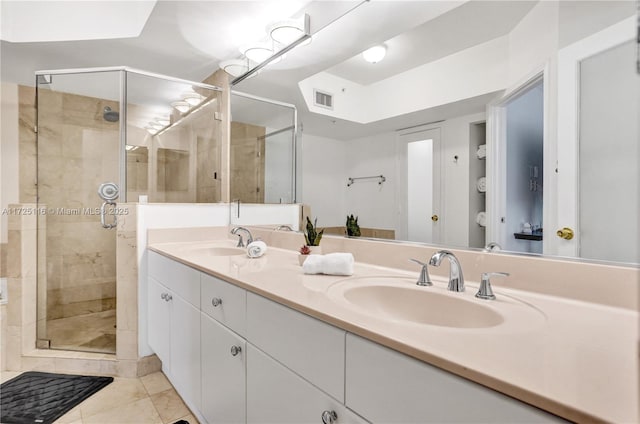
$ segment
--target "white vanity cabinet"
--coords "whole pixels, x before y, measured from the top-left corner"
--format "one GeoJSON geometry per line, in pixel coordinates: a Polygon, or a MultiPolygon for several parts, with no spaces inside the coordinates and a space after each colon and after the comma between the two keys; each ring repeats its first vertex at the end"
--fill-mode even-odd
{"type": "MultiPolygon", "coordinates": [[[[288,423],[292,424],[323,423],[323,414],[329,416],[334,413],[334,424],[364,423],[368,422],[348,409],[340,402],[326,394],[278,362],[250,344],[247,345],[247,423],[263,424],[268,423],[288,423]]],[[[328,418],[324,419],[327,424],[331,422],[328,418]]]]}
{"type": "Polygon", "coordinates": [[[209,424],[220,423],[409,423],[447,422],[501,423],[564,422],[560,418],[470,381],[360,337],[215,277],[202,273],[154,252],[149,252],[148,304],[149,344],[163,362],[163,369],[182,397],[200,420],[209,424]]]}
{"type": "Polygon", "coordinates": [[[247,338],[249,342],[342,403],[344,399],[344,363],[345,331],[267,299],[252,293],[247,293],[247,338]]]}
{"type": "Polygon", "coordinates": [[[431,423],[453,422],[468,423],[528,423],[565,422],[561,418],[435,367],[354,335],[348,333],[346,351],[346,405],[374,423],[431,423]]]}
{"type": "Polygon", "coordinates": [[[247,344],[243,336],[246,326],[246,291],[238,287],[206,274],[201,274],[201,294],[200,305],[201,311],[202,404],[201,413],[209,424],[220,423],[246,423],[246,352],[247,344]]]}
{"type": "Polygon", "coordinates": [[[201,393],[200,380],[201,369],[200,342],[200,313],[199,309],[200,287],[200,277],[199,272],[153,252],[149,252],[148,307],[148,340],[150,346],[162,361],[164,370],[175,387],[184,398],[189,400],[190,405],[200,408],[201,393]]]}

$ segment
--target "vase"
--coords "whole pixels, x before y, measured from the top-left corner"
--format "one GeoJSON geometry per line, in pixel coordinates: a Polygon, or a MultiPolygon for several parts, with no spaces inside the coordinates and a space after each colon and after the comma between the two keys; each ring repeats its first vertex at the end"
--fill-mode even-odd
{"type": "Polygon", "coordinates": [[[310,255],[315,254],[317,255],[322,254],[322,250],[320,246],[306,246],[310,249],[310,253],[306,255],[300,253],[298,257],[299,263],[302,266],[304,262],[307,258],[310,255]]]}

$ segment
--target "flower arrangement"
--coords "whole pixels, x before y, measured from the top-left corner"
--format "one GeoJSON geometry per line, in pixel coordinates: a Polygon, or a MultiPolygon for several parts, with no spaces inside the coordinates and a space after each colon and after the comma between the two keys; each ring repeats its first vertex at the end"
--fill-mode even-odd
{"type": "Polygon", "coordinates": [[[305,242],[307,246],[319,246],[323,235],[324,229],[321,229],[319,232],[317,229],[317,217],[312,224],[312,222],[307,215],[306,220],[307,220],[306,227],[305,242]]]}
{"type": "Polygon", "coordinates": [[[309,255],[311,253],[311,249],[306,245],[303,245],[300,249],[299,251],[301,255],[309,255]]]}

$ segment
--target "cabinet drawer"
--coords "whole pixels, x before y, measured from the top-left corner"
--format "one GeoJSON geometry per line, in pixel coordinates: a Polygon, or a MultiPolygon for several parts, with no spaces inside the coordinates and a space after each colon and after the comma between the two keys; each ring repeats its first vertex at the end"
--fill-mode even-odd
{"type": "Polygon", "coordinates": [[[244,336],[246,332],[246,290],[240,288],[215,277],[210,276],[205,274],[201,274],[201,297],[200,309],[208,315],[231,329],[240,335],[244,336]]]}
{"type": "Polygon", "coordinates": [[[354,335],[346,334],[346,406],[357,412],[371,422],[415,423],[444,422],[506,423],[525,423],[566,422],[560,418],[470,381],[354,335]]]}
{"type": "Polygon", "coordinates": [[[152,251],[148,251],[148,274],[188,302],[199,308],[200,302],[200,272],[194,269],[152,251]]]}
{"type": "Polygon", "coordinates": [[[316,386],[342,402],[344,398],[344,363],[345,331],[344,331],[252,293],[247,293],[247,340],[272,357],[316,386]]]}
{"type": "Polygon", "coordinates": [[[290,424],[313,423],[322,423],[322,415],[324,411],[334,411],[337,416],[334,424],[366,423],[366,421],[348,409],[339,402],[324,393],[247,342],[247,423],[263,424],[267,423],[290,424]]]}

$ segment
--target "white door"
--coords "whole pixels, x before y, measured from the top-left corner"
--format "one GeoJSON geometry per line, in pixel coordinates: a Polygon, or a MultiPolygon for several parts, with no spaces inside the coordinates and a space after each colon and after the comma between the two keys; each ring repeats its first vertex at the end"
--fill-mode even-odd
{"type": "Polygon", "coordinates": [[[148,278],[148,315],[149,319],[148,326],[148,343],[151,348],[161,360],[164,368],[170,368],[170,303],[166,301],[166,297],[170,292],[168,289],[156,281],[151,277],[148,278]]]}
{"type": "Polygon", "coordinates": [[[245,397],[246,387],[246,341],[203,313],[201,313],[201,326],[202,388],[202,413],[209,424],[218,423],[245,423],[246,406],[245,397]]]}
{"type": "Polygon", "coordinates": [[[171,380],[178,391],[189,403],[201,410],[201,401],[200,330],[200,311],[176,294],[173,294],[169,302],[171,306],[171,380]]]}
{"type": "Polygon", "coordinates": [[[440,147],[440,128],[424,130],[416,130],[400,134],[400,144],[402,151],[400,157],[406,158],[406,165],[399,168],[406,171],[406,192],[407,240],[430,243],[440,243],[442,221],[440,201],[441,184],[440,147]]]}
{"type": "Polygon", "coordinates": [[[632,17],[560,50],[558,60],[558,151],[557,220],[555,228],[549,228],[545,253],[594,259],[638,262],[639,253],[638,248],[638,78],[635,67],[635,30],[636,18],[632,17]],[[573,230],[573,238],[567,239],[556,236],[556,231],[565,228],[573,230]]]}

